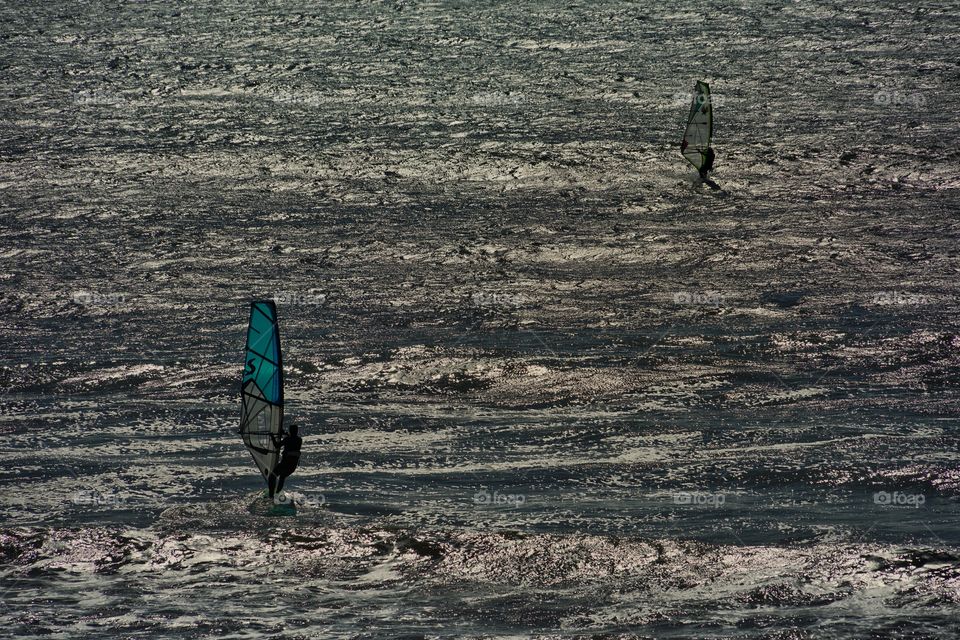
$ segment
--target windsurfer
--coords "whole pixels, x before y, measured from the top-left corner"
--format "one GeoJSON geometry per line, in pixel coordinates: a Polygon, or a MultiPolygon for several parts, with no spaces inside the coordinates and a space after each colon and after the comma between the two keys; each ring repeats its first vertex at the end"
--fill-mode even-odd
{"type": "Polygon", "coordinates": [[[705,150],[703,163],[699,169],[699,174],[704,180],[708,180],[708,172],[713,170],[713,168],[715,157],[715,153],[712,147],[709,147],[705,150]]]}
{"type": "Polygon", "coordinates": [[[273,498],[276,492],[282,491],[285,479],[294,472],[298,465],[300,457],[300,451],[302,444],[302,439],[298,434],[298,425],[294,424],[290,426],[290,433],[285,436],[281,426],[281,432],[273,438],[278,447],[282,446],[282,454],[280,460],[269,475],[268,481],[270,498],[273,498]]]}
{"type": "Polygon", "coordinates": [[[704,153],[704,158],[703,163],[698,170],[701,180],[710,187],[715,190],[720,190],[720,187],[708,177],[708,172],[713,170],[713,168],[715,157],[715,153],[712,147],[708,147],[704,153]]]}

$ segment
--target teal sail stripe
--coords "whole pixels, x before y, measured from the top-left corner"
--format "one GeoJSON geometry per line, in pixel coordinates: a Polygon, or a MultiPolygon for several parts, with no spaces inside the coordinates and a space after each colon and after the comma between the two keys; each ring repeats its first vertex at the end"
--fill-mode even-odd
{"type": "Polygon", "coordinates": [[[240,433],[245,444],[264,478],[274,469],[279,457],[279,436],[282,424],[283,402],[283,375],[277,311],[274,301],[258,301],[251,304],[241,388],[242,405],[241,410],[240,433]]]}
{"type": "Polygon", "coordinates": [[[276,307],[273,301],[252,303],[249,327],[248,326],[246,368],[243,384],[254,379],[268,401],[282,406],[282,375],[280,346],[276,307]]]}

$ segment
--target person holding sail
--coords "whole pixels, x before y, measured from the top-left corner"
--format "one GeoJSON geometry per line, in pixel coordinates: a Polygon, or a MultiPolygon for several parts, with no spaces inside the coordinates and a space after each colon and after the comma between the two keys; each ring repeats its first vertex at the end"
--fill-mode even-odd
{"type": "Polygon", "coordinates": [[[282,491],[285,479],[295,471],[299,462],[302,443],[302,439],[298,434],[298,425],[293,423],[290,427],[290,433],[285,435],[281,425],[279,434],[271,437],[278,448],[282,447],[282,456],[268,477],[269,497],[274,498],[275,493],[282,491]]]}
{"type": "Polygon", "coordinates": [[[701,180],[710,187],[715,190],[719,190],[721,188],[717,184],[708,177],[708,172],[713,170],[713,168],[715,157],[715,152],[713,148],[708,146],[704,154],[704,159],[702,164],[698,170],[701,180]]]}
{"type": "Polygon", "coordinates": [[[706,181],[708,178],[707,173],[712,170],[715,158],[715,150],[711,147],[707,147],[706,152],[705,150],[703,163],[698,170],[701,178],[706,181]]]}
{"type": "Polygon", "coordinates": [[[702,183],[706,184],[714,190],[718,190],[725,194],[721,188],[709,178],[709,172],[713,170],[715,158],[715,153],[710,144],[713,133],[713,112],[709,85],[705,82],[699,80],[695,86],[686,126],[680,146],[682,154],[687,161],[697,169],[702,183]]]}

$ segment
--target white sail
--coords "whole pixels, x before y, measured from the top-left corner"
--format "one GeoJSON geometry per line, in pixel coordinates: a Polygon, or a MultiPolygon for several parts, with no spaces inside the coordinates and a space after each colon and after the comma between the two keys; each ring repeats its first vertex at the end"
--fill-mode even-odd
{"type": "Polygon", "coordinates": [[[713,127],[713,116],[709,85],[699,80],[696,85],[686,127],[681,145],[682,154],[698,171],[705,162],[707,149],[710,145],[713,127]]]}

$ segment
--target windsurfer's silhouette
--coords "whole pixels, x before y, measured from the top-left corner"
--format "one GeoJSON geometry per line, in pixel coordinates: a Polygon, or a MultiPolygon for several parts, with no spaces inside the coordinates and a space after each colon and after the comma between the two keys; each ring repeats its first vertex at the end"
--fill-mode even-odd
{"type": "Polygon", "coordinates": [[[282,453],[281,458],[268,477],[269,497],[273,498],[276,492],[282,491],[285,479],[295,471],[299,462],[302,439],[298,434],[298,425],[294,424],[290,426],[290,433],[280,440],[283,435],[282,427],[280,434],[273,438],[278,447],[282,445],[282,453]]]}
{"type": "Polygon", "coordinates": [[[708,172],[713,170],[713,168],[715,157],[715,153],[712,147],[708,147],[704,154],[704,161],[698,171],[702,181],[714,190],[722,190],[719,186],[708,177],[708,172]]]}

